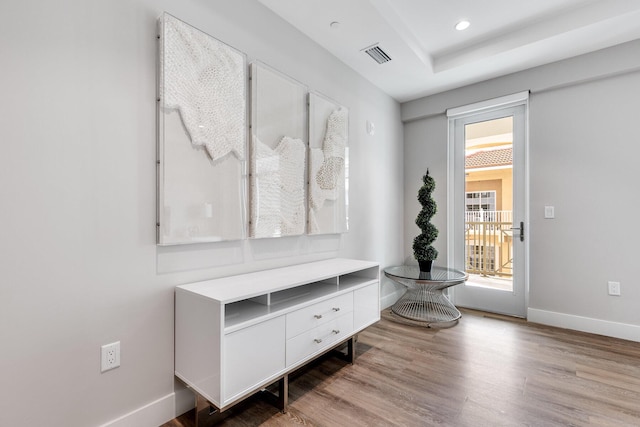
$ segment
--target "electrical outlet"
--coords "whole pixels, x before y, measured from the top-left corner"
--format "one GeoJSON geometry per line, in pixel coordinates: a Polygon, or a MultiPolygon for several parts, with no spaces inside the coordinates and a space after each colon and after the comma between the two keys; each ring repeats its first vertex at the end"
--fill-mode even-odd
{"type": "Polygon", "coordinates": [[[118,341],[113,343],[101,346],[101,372],[103,372],[116,368],[120,366],[120,342],[118,341]]]}
{"type": "Polygon", "coordinates": [[[608,291],[609,295],[616,296],[620,296],[621,294],[621,289],[620,282],[616,282],[610,281],[608,283],[608,291]]]}

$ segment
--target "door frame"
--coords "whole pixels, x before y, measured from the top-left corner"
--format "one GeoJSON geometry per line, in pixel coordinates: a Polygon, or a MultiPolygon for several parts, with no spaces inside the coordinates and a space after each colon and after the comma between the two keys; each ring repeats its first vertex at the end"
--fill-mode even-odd
{"type": "MultiPolygon", "coordinates": [[[[448,123],[447,182],[447,251],[448,267],[465,270],[464,239],[464,224],[458,224],[460,213],[464,211],[464,198],[458,197],[461,190],[464,194],[464,180],[456,180],[456,173],[464,169],[464,155],[460,155],[456,150],[455,137],[455,124],[456,120],[487,113],[491,113],[508,108],[523,106],[524,112],[523,161],[524,173],[522,173],[523,199],[523,210],[521,219],[514,218],[514,222],[523,222],[525,227],[521,258],[524,265],[521,274],[523,298],[524,306],[516,313],[506,313],[519,316],[526,317],[529,304],[529,279],[530,267],[529,250],[530,232],[529,228],[530,198],[529,137],[528,112],[529,91],[526,91],[447,110],[448,123]],[[462,191],[456,184],[461,185],[462,191]]],[[[455,304],[455,287],[451,287],[449,294],[455,304]]],[[[516,178],[514,174],[514,182],[516,178]]]]}

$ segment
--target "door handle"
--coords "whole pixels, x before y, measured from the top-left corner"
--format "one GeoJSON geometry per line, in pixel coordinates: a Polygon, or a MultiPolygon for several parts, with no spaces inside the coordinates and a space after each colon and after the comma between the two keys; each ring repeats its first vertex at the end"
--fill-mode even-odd
{"type": "Polygon", "coordinates": [[[524,224],[521,220],[520,225],[520,227],[513,227],[509,229],[512,230],[518,230],[520,231],[519,236],[521,242],[525,241],[524,240],[524,224]]]}

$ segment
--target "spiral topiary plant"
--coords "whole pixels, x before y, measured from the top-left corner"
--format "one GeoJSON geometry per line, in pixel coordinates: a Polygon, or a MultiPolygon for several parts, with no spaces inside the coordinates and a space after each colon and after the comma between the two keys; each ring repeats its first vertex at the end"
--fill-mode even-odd
{"type": "Polygon", "coordinates": [[[426,173],[423,177],[423,184],[418,193],[418,202],[422,205],[422,209],[418,215],[415,222],[417,226],[421,229],[422,233],[414,238],[413,245],[414,255],[420,266],[420,271],[426,272],[430,272],[432,263],[438,256],[438,252],[432,245],[438,235],[438,230],[430,221],[437,211],[437,204],[431,195],[435,188],[435,181],[429,174],[428,168],[426,173]]]}

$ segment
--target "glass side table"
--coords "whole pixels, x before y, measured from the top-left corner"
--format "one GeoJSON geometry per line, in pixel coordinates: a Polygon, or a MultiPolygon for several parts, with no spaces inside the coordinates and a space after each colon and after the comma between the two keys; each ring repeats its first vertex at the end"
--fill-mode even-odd
{"type": "Polygon", "coordinates": [[[433,267],[430,273],[420,272],[418,266],[398,266],[386,268],[384,272],[386,277],[407,287],[406,293],[391,307],[391,312],[402,318],[429,326],[433,323],[446,323],[456,322],[461,316],[460,311],[454,306],[443,292],[448,287],[463,283],[467,280],[468,274],[463,271],[440,267],[433,267]]]}

